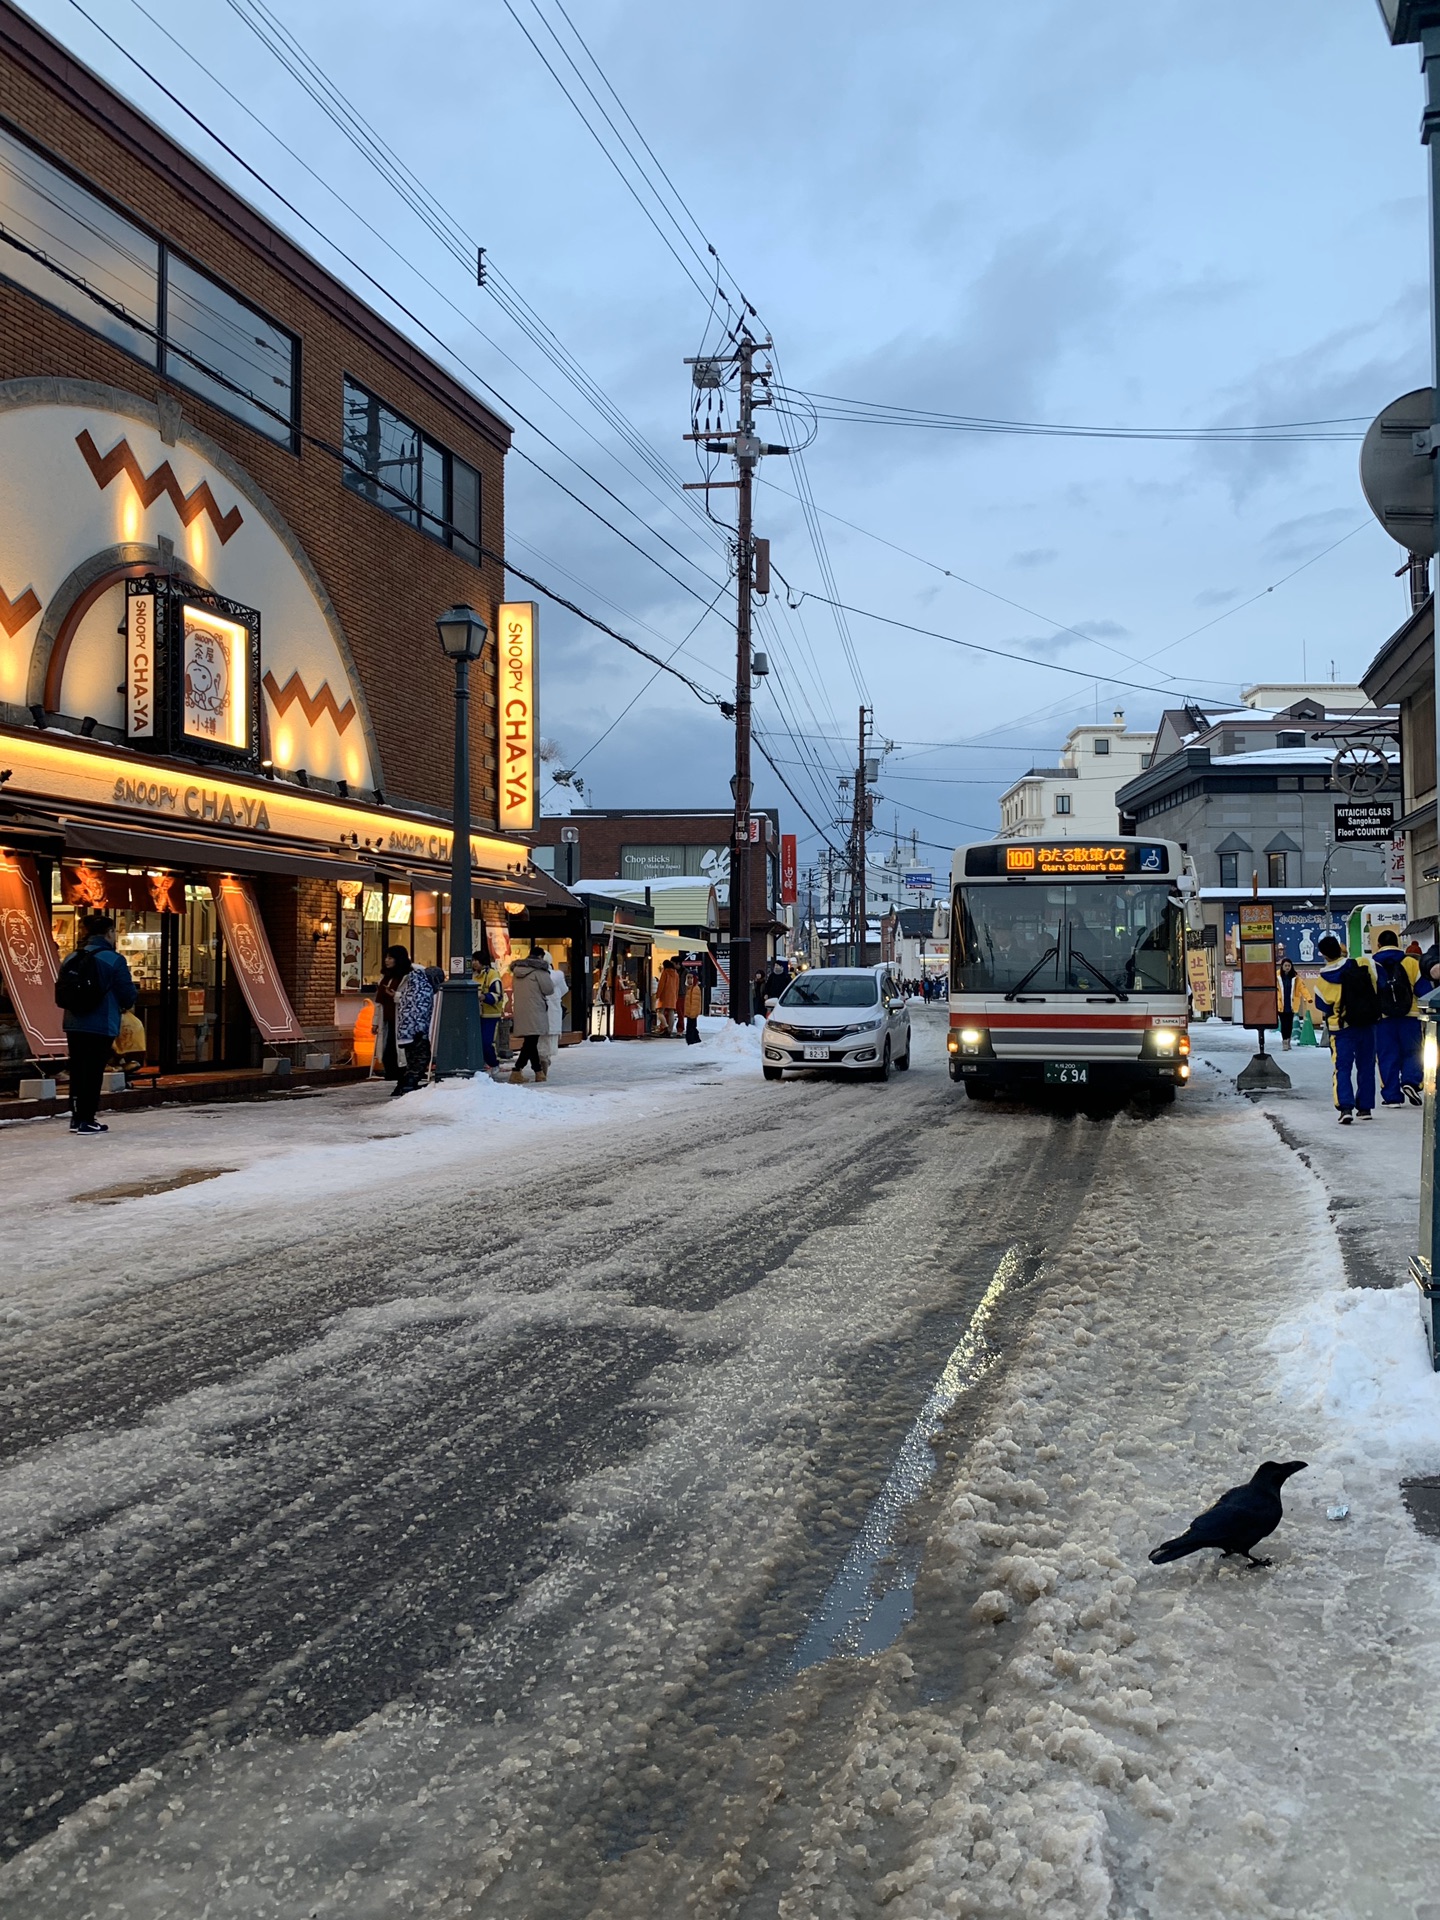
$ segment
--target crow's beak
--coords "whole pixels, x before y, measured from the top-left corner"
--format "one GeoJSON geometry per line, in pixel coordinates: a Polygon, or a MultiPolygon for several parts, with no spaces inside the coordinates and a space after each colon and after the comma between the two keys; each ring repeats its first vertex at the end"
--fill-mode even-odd
{"type": "Polygon", "coordinates": [[[1282,1477],[1287,1479],[1294,1474],[1307,1469],[1308,1462],[1300,1461],[1293,1461],[1287,1463],[1283,1463],[1281,1471],[1282,1477]]]}

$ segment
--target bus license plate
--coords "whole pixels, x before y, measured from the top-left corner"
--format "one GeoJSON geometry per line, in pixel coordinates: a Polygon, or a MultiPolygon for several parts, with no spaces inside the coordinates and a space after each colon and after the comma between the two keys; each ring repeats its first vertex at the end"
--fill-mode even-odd
{"type": "Polygon", "coordinates": [[[828,1063],[830,1059],[830,1050],[829,1046],[813,1045],[805,1045],[803,1049],[803,1058],[808,1061],[828,1063]]]}
{"type": "Polygon", "coordinates": [[[1046,1062],[1044,1068],[1044,1081],[1048,1084],[1058,1084],[1075,1085],[1088,1083],[1088,1067],[1086,1063],[1046,1062]]]}

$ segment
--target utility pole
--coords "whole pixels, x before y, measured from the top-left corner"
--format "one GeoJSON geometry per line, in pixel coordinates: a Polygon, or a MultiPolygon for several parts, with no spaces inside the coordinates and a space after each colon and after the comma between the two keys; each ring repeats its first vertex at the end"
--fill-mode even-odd
{"type": "Polygon", "coordinates": [[[769,368],[756,372],[755,356],[770,350],[771,340],[757,341],[745,330],[732,356],[690,359],[694,388],[699,392],[717,392],[725,383],[727,369],[734,368],[738,377],[738,426],[733,429],[700,428],[697,409],[694,430],[684,438],[702,444],[708,453],[730,453],[735,461],[736,480],[686,483],[688,490],[728,487],[738,490],[737,536],[736,687],[733,715],[735,726],[735,771],[731,781],[733,808],[729,879],[730,1007],[733,1022],[749,1025],[753,1011],[751,947],[751,816],[752,597],[756,589],[756,544],[762,548],[761,593],[768,591],[768,542],[756,543],[753,531],[753,484],[761,455],[789,453],[788,446],[763,444],[754,431],[755,406],[769,406],[769,398],[755,399],[755,384],[769,382],[769,368]]]}
{"type": "Polygon", "coordinates": [[[852,854],[855,876],[852,886],[851,917],[855,956],[853,965],[865,965],[865,947],[867,927],[867,865],[866,834],[870,801],[867,750],[870,729],[873,722],[873,710],[863,705],[859,709],[857,770],[855,775],[852,839],[852,854]]]}

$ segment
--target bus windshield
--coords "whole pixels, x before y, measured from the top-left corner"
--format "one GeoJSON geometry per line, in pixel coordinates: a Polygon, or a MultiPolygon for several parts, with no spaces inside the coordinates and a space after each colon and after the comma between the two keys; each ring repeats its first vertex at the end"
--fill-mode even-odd
{"type": "Polygon", "coordinates": [[[1183,916],[1168,887],[1150,881],[1106,881],[1081,884],[1029,883],[956,887],[953,917],[953,990],[978,993],[1083,993],[1088,995],[1184,992],[1183,916]]]}

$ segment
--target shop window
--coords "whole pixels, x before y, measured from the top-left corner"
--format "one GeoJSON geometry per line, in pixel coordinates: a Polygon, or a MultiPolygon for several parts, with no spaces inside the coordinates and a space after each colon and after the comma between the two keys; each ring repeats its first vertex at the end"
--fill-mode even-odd
{"type": "Polygon", "coordinates": [[[159,329],[160,244],[27,145],[0,130],[0,226],[12,244],[0,245],[0,270],[4,277],[133,353],[154,362],[154,338],[159,329]]]}
{"type": "Polygon", "coordinates": [[[1241,885],[1238,874],[1238,852],[1222,852],[1218,856],[1220,878],[1219,883],[1222,888],[1234,888],[1241,885]]]}
{"type": "Polygon", "coordinates": [[[273,439],[288,443],[293,435],[296,339],[189,262],[171,253],[166,261],[164,373],[273,439]]]}
{"type": "Polygon", "coordinates": [[[476,566],[480,563],[480,478],[478,472],[430,438],[363,386],[346,376],[343,394],[343,449],[345,486],[398,518],[441,541],[476,566]]]}
{"type": "Polygon", "coordinates": [[[1285,851],[1268,852],[1266,856],[1267,868],[1267,888],[1284,888],[1287,884],[1287,855],[1285,851]]]}
{"type": "Polygon", "coordinates": [[[290,334],[164,244],[27,143],[0,128],[0,275],[161,371],[227,413],[286,445],[294,445],[298,341],[290,334]]]}
{"type": "Polygon", "coordinates": [[[422,967],[439,965],[440,902],[438,894],[430,891],[417,889],[413,895],[411,956],[415,965],[422,967]]]}
{"type": "Polygon", "coordinates": [[[365,985],[373,987],[380,979],[386,942],[385,896],[383,887],[364,887],[361,898],[362,930],[362,978],[365,985]]]}

